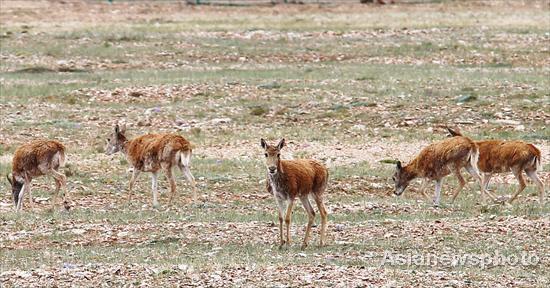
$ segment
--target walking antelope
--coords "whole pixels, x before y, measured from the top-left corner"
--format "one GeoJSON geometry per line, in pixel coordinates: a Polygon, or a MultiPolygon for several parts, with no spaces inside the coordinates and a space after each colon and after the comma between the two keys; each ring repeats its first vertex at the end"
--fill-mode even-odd
{"type": "MultiPolygon", "coordinates": [[[[485,191],[477,166],[477,162],[479,155],[477,146],[471,139],[461,136],[447,139],[439,142],[433,143],[424,148],[408,165],[404,166],[398,160],[396,170],[393,176],[393,180],[395,184],[395,195],[401,195],[412,180],[419,177],[428,179],[436,182],[433,202],[435,206],[439,206],[442,179],[449,174],[453,173],[459,181],[459,185],[452,197],[453,202],[466,183],[460,172],[461,168],[466,168],[467,171],[478,180],[481,186],[481,193],[482,201],[485,202],[485,191]]],[[[420,191],[427,199],[424,189],[428,181],[425,180],[420,191]]],[[[494,200],[494,196],[488,193],[487,194],[490,198],[494,200]]]]}
{"type": "MultiPolygon", "coordinates": [[[[51,175],[54,179],[56,184],[56,188],[51,207],[55,208],[58,194],[61,187],[66,184],[66,177],[57,170],[64,165],[65,159],[65,148],[63,144],[57,141],[51,140],[36,140],[22,145],[16,149],[12,163],[12,174],[7,176],[12,188],[12,193],[15,207],[18,212],[23,208],[23,198],[25,193],[29,193],[29,205],[32,210],[33,204],[31,189],[31,182],[33,178],[45,175],[51,175]]],[[[62,199],[65,203],[65,192],[62,199]]]]}
{"type": "Polygon", "coordinates": [[[133,170],[129,185],[129,191],[128,202],[131,201],[133,186],[140,172],[152,172],[153,207],[158,207],[158,172],[162,169],[169,181],[171,193],[168,204],[172,204],[176,191],[176,183],[173,176],[173,167],[178,167],[183,173],[192,186],[193,192],[193,199],[196,200],[196,187],[194,178],[190,170],[190,162],[192,151],[191,143],[181,136],[173,134],[145,134],[129,141],[125,135],[126,128],[123,124],[120,128],[117,123],[110,138],[107,139],[107,144],[105,150],[106,155],[110,155],[120,151],[125,155],[129,163],[133,166],[133,170]]]}
{"type": "MultiPolygon", "coordinates": [[[[480,154],[478,164],[479,169],[483,174],[483,179],[482,184],[486,190],[493,174],[511,171],[519,182],[519,188],[511,198],[508,203],[512,203],[525,188],[526,186],[525,180],[522,172],[524,171],[535,183],[539,191],[539,200],[542,204],[544,200],[544,185],[537,175],[537,171],[541,170],[541,151],[531,144],[521,141],[486,140],[482,141],[476,141],[480,154]]],[[[456,129],[447,128],[452,137],[458,137],[463,135],[456,129]]]]}
{"type": "Polygon", "coordinates": [[[283,139],[275,146],[271,146],[263,139],[261,139],[261,145],[265,152],[265,162],[267,170],[266,176],[267,180],[266,183],[268,192],[273,195],[278,205],[279,232],[280,248],[282,248],[285,244],[290,245],[290,230],[292,210],[297,196],[302,203],[308,215],[308,221],[302,247],[302,249],[307,247],[311,230],[315,217],[315,212],[309,201],[309,196],[312,196],[318,207],[321,217],[320,246],[325,245],[327,218],[327,212],[323,202],[323,195],[326,188],[328,177],[328,170],[320,163],[314,160],[307,159],[295,160],[280,160],[280,151],[285,145],[285,139],[283,139]],[[286,224],[286,242],[283,236],[283,217],[286,224]]]}

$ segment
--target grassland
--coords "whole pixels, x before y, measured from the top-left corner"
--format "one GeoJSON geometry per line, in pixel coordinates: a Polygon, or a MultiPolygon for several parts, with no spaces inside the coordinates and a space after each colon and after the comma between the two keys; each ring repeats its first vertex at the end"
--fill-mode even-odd
{"type": "MultiPolygon", "coordinates": [[[[380,160],[394,159],[409,160],[426,144],[445,137],[444,126],[453,124],[475,139],[496,138],[529,140],[543,150],[543,180],[549,186],[550,92],[548,33],[548,4],[542,1],[445,1],[423,4],[328,6],[298,5],[267,7],[191,7],[170,2],[98,2],[0,1],[0,174],[8,173],[13,152],[19,144],[37,138],[56,138],[68,147],[69,211],[50,210],[53,180],[44,178],[33,182],[34,209],[15,214],[7,181],[0,181],[0,281],[2,287],[38,286],[309,286],[362,287],[366,286],[545,287],[549,284],[550,257],[550,199],[539,206],[534,185],[530,185],[512,208],[497,204],[481,207],[477,185],[472,179],[455,204],[449,204],[450,190],[457,185],[453,178],[444,181],[443,207],[435,208],[418,194],[415,182],[401,198],[393,197],[391,177],[394,167],[380,160]],[[307,218],[301,206],[294,212],[293,248],[278,250],[275,203],[265,188],[260,137],[274,141],[284,136],[289,144],[282,158],[318,158],[328,165],[331,176],[327,197],[329,212],[329,246],[318,248],[317,226],[309,249],[298,250],[307,218]],[[127,203],[128,165],[121,155],[108,156],[103,153],[105,139],[116,121],[127,123],[131,136],[151,132],[179,132],[195,145],[192,168],[201,192],[199,203],[192,203],[189,187],[179,175],[177,204],[168,208],[166,193],[161,196],[162,209],[151,208],[150,179],[143,174],[138,182],[133,203],[127,203]],[[535,255],[539,260],[535,265],[381,265],[385,254],[470,254],[535,255]]],[[[510,195],[518,187],[512,175],[504,174],[494,178],[491,189],[500,195],[510,195]]],[[[161,186],[165,192],[168,184],[162,179],[161,186]]]]}

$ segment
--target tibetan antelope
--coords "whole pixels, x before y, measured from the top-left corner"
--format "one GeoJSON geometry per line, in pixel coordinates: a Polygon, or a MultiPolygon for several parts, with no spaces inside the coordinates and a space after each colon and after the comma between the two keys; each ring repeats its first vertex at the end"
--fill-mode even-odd
{"type": "MultiPolygon", "coordinates": [[[[459,185],[452,197],[453,202],[466,183],[460,172],[461,168],[466,168],[467,171],[478,180],[481,186],[481,193],[482,201],[485,202],[485,191],[477,165],[479,154],[477,146],[472,140],[466,137],[453,137],[439,142],[433,143],[424,148],[408,165],[404,166],[398,161],[395,173],[392,178],[395,184],[395,189],[394,193],[398,196],[402,194],[411,181],[416,178],[425,178],[436,181],[433,202],[435,206],[439,206],[442,179],[449,174],[453,173],[459,181],[459,185]]],[[[425,186],[429,181],[425,181],[420,190],[424,197],[428,198],[424,191],[425,186]]],[[[488,193],[487,194],[490,198],[494,200],[494,196],[488,193]]]]}
{"type": "MultiPolygon", "coordinates": [[[[513,202],[521,192],[525,189],[526,185],[523,175],[523,170],[531,178],[536,185],[539,191],[539,200],[542,204],[544,200],[544,186],[536,172],[541,170],[541,152],[532,144],[521,141],[485,140],[483,141],[476,141],[480,154],[478,162],[479,169],[483,174],[483,179],[482,184],[487,190],[491,178],[493,174],[511,171],[519,182],[519,186],[514,195],[510,198],[509,203],[513,202]]],[[[461,132],[457,129],[446,128],[453,137],[462,136],[461,132]]]]}
{"type": "MultiPolygon", "coordinates": [[[[33,178],[45,175],[49,175],[54,178],[56,186],[54,197],[52,201],[52,207],[55,209],[57,198],[60,188],[66,184],[66,177],[58,171],[60,167],[64,167],[65,157],[65,148],[63,144],[57,141],[51,140],[36,140],[18,147],[15,152],[12,163],[12,174],[7,176],[12,188],[12,193],[15,207],[18,212],[23,208],[23,198],[25,193],[29,194],[29,205],[32,210],[33,204],[31,189],[31,182],[33,178]]],[[[65,192],[63,195],[63,201],[65,204],[65,192]]]]}
{"type": "Polygon", "coordinates": [[[110,155],[120,151],[125,155],[128,161],[132,165],[133,170],[129,185],[129,191],[128,202],[131,202],[133,186],[140,172],[152,172],[153,207],[158,207],[158,173],[162,168],[170,184],[171,193],[168,204],[172,204],[176,191],[176,183],[173,176],[173,167],[178,167],[183,173],[192,186],[193,192],[193,199],[196,200],[196,187],[194,178],[190,170],[190,162],[192,151],[191,143],[181,136],[173,134],[146,134],[130,140],[125,136],[126,129],[125,125],[119,126],[117,123],[112,134],[107,140],[107,144],[105,150],[106,155],[110,155]]]}
{"type": "Polygon", "coordinates": [[[290,245],[290,230],[292,210],[297,196],[302,203],[308,215],[308,221],[302,247],[303,250],[308,244],[311,230],[315,217],[315,212],[309,200],[311,195],[318,207],[321,218],[320,246],[324,246],[326,241],[327,212],[323,200],[323,195],[327,185],[328,175],[328,171],[325,166],[317,161],[308,159],[292,160],[280,160],[280,151],[285,145],[285,139],[283,139],[275,146],[271,146],[263,139],[261,139],[261,145],[265,152],[265,162],[267,170],[266,177],[266,187],[268,192],[273,195],[278,205],[279,234],[280,248],[285,245],[290,245]],[[286,224],[286,242],[283,236],[283,217],[286,224]]]}

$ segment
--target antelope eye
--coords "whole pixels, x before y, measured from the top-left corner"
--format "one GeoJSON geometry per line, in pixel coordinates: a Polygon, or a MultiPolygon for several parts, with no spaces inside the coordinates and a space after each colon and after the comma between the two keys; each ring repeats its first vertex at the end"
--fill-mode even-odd
{"type": "Polygon", "coordinates": [[[265,155],[266,159],[268,156],[268,154],[266,152],[265,155]]]}
{"type": "Polygon", "coordinates": [[[107,140],[109,143],[111,139],[109,138],[107,138],[107,140]]]}
{"type": "Polygon", "coordinates": [[[394,176],[392,178],[394,182],[396,179],[396,177],[394,176]]]}
{"type": "Polygon", "coordinates": [[[280,153],[276,155],[278,156],[276,157],[280,157],[280,153]]]}

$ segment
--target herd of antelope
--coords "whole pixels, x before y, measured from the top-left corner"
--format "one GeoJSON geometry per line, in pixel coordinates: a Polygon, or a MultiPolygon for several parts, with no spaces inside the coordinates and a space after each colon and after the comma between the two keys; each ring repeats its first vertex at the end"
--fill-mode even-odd
{"type": "MultiPolygon", "coordinates": [[[[544,202],[544,186],[537,173],[541,168],[541,153],[534,145],[520,141],[506,141],[498,140],[474,141],[463,135],[458,130],[448,128],[451,137],[428,145],[411,161],[405,166],[398,160],[393,178],[396,195],[401,195],[412,180],[416,178],[426,179],[420,191],[426,198],[425,187],[429,180],[435,181],[434,205],[439,207],[442,182],[443,178],[452,173],[458,178],[458,186],[452,196],[453,202],[466,183],[461,174],[462,167],[479,182],[481,191],[481,199],[484,204],[487,196],[497,202],[496,196],[487,189],[492,174],[511,171],[520,183],[518,189],[509,200],[510,204],[526,187],[523,171],[538,187],[540,204],[544,202]]],[[[270,145],[262,138],[260,143],[265,152],[266,176],[266,189],[276,200],[278,211],[280,246],[289,245],[292,210],[297,197],[301,202],[309,216],[302,248],[307,246],[315,216],[315,212],[310,202],[310,197],[314,200],[321,216],[320,245],[324,245],[326,240],[327,214],[323,199],[328,180],[328,169],[318,161],[309,159],[291,160],[282,160],[280,156],[285,143],[284,138],[276,145],[270,145]],[[283,231],[283,220],[286,225],[286,238],[283,231]]],[[[129,184],[128,201],[131,201],[133,185],[141,172],[151,172],[152,179],[153,206],[158,207],[158,174],[161,169],[170,182],[170,192],[169,202],[172,203],[176,194],[176,184],[173,171],[174,167],[179,168],[192,186],[194,199],[196,199],[196,189],[195,180],[190,169],[192,146],[184,137],[174,134],[148,134],[132,139],[126,138],[126,126],[117,124],[106,142],[105,153],[109,155],[121,151],[133,168],[129,184]]],[[[59,190],[66,185],[66,176],[58,171],[65,163],[65,146],[56,140],[37,140],[20,146],[16,149],[13,159],[11,175],[7,176],[12,188],[12,192],[15,209],[19,212],[23,207],[23,196],[29,194],[29,206],[32,207],[31,184],[32,179],[44,175],[50,175],[55,180],[56,188],[52,204],[55,210],[59,190]]],[[[66,203],[65,192],[62,199],[66,203]]]]}

